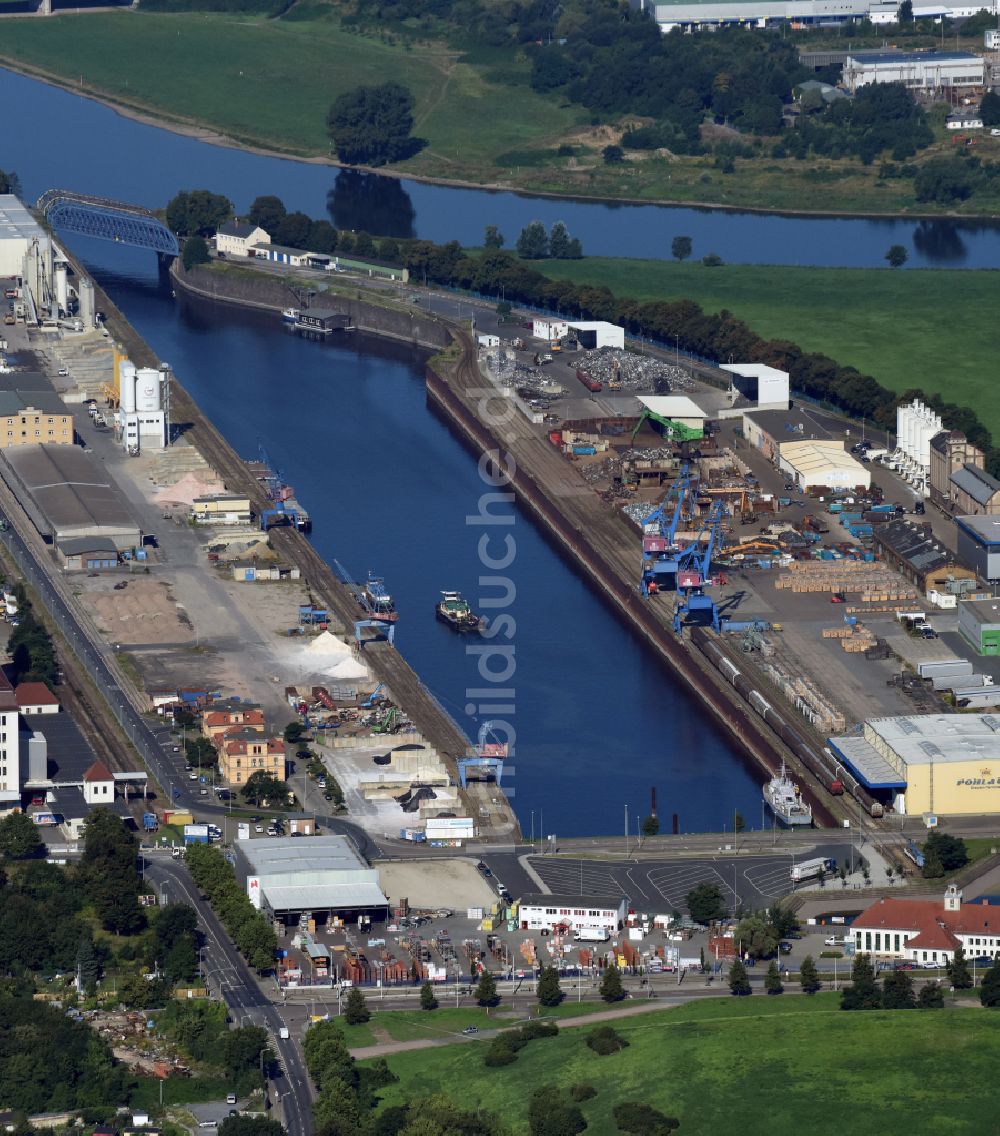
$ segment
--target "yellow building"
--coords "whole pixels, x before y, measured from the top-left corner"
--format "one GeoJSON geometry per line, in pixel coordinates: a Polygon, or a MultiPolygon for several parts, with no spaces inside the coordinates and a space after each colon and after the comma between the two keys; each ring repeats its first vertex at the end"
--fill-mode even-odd
{"type": "Polygon", "coordinates": [[[218,524],[249,524],[252,520],[252,512],[250,498],[238,495],[220,494],[196,498],[192,504],[191,518],[197,523],[218,524]]]}
{"type": "Polygon", "coordinates": [[[830,748],[871,792],[903,815],[920,815],[926,813],[938,815],[1000,814],[1000,716],[993,714],[932,714],[867,720],[861,736],[829,738],[830,748]]]}
{"type": "Polygon", "coordinates": [[[22,391],[1,390],[0,395],[0,448],[11,448],[16,446],[46,444],[72,445],[74,441],[74,430],[72,416],[63,402],[53,393],[42,391],[22,391]]]}
{"type": "Polygon", "coordinates": [[[243,728],[236,727],[228,731],[219,741],[219,767],[222,777],[230,786],[240,787],[255,773],[263,771],[282,781],[286,780],[285,748],[281,738],[269,738],[249,727],[243,728]]]}

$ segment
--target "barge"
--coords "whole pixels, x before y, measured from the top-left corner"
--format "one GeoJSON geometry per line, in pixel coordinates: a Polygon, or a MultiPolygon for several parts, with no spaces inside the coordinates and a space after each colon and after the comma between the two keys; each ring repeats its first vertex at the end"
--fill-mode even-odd
{"type": "Polygon", "coordinates": [[[436,618],[461,634],[479,633],[485,628],[486,622],[484,618],[477,615],[473,611],[469,602],[464,599],[459,592],[451,591],[443,591],[441,600],[436,604],[436,618]]]}

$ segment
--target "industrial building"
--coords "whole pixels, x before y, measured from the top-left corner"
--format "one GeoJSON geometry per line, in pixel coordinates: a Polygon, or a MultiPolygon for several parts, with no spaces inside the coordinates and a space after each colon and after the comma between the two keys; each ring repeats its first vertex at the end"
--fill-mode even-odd
{"type": "Polygon", "coordinates": [[[270,242],[271,237],[263,228],[250,222],[242,222],[233,219],[220,227],[215,236],[216,251],[226,256],[251,257],[255,255],[253,246],[270,242]]]}
{"type": "Polygon", "coordinates": [[[1000,718],[995,714],[937,714],[871,719],[864,723],[862,735],[829,738],[830,749],[872,793],[889,800],[897,812],[907,815],[959,815],[1000,813],[1000,718]]]}
{"type": "Polygon", "coordinates": [[[958,606],[958,631],[978,654],[985,656],[1000,656],[1000,598],[976,599],[964,599],[958,606]]]}
{"type": "Polygon", "coordinates": [[[79,538],[108,537],[119,551],[135,549],[142,545],[142,532],[119,489],[91,456],[78,447],[40,444],[0,450],[0,475],[19,499],[38,531],[49,541],[56,543],[79,538]]]}
{"type": "Polygon", "coordinates": [[[0,669],[0,810],[20,804],[21,773],[20,760],[20,736],[18,718],[19,709],[14,690],[4,672],[0,669]]]}
{"type": "MultiPolygon", "coordinates": [[[[662,31],[666,33],[678,27],[688,30],[710,29],[728,25],[765,27],[785,22],[794,27],[806,27],[812,25],[835,25],[868,20],[877,25],[895,23],[899,5],[885,0],[727,0],[678,0],[674,2],[658,2],[654,0],[630,0],[632,8],[650,11],[662,31]]],[[[996,12],[996,0],[986,0],[982,3],[959,1],[948,6],[914,3],[913,10],[914,19],[967,18],[983,8],[996,12]]]]}
{"type": "Polygon", "coordinates": [[[896,440],[897,447],[892,456],[901,474],[914,489],[929,496],[929,487],[931,463],[931,442],[943,429],[942,417],[920,401],[915,399],[909,404],[897,407],[896,440]]]}
{"type": "Polygon", "coordinates": [[[59,542],[57,546],[57,554],[62,567],[67,571],[97,571],[116,567],[118,563],[118,551],[114,541],[107,537],[82,537],[59,542]]]}
{"type": "Polygon", "coordinates": [[[967,465],[983,469],[984,452],[968,441],[965,435],[959,431],[942,430],[932,437],[930,445],[929,485],[931,501],[946,512],[953,512],[951,505],[951,476],[967,465]]]}
{"type": "Polygon", "coordinates": [[[116,440],[129,454],[138,455],[144,447],[164,450],[169,440],[169,396],[170,370],[166,365],[156,368],[136,368],[134,364],[116,351],[115,358],[118,404],[114,419],[116,440]]]}
{"type": "Polygon", "coordinates": [[[841,441],[817,439],[782,442],[779,446],[778,467],[792,479],[799,488],[805,491],[822,488],[857,488],[866,490],[870,488],[871,476],[867,468],[848,454],[841,441]]]}
{"type": "Polygon", "coordinates": [[[734,405],[740,404],[744,409],[788,411],[790,403],[790,379],[788,373],[764,364],[742,363],[720,364],[720,369],[731,373],[730,397],[734,405]]]}
{"type": "Polygon", "coordinates": [[[960,516],[956,518],[958,541],[958,555],[963,564],[973,571],[982,580],[992,582],[1000,580],[1000,518],[986,515],[977,516],[960,516]]]}
{"type": "Polygon", "coordinates": [[[11,194],[0,195],[0,277],[16,278],[22,276],[24,258],[35,245],[43,259],[52,257],[51,237],[38,223],[17,197],[11,194]]]}
{"type": "Polygon", "coordinates": [[[970,516],[975,515],[1000,515],[1000,482],[983,469],[973,465],[964,466],[949,477],[949,498],[950,512],[954,515],[970,516]]]}
{"type": "Polygon", "coordinates": [[[532,320],[532,337],[550,342],[556,341],[566,337],[569,325],[565,320],[545,317],[537,317],[532,320]]]}
{"type": "Polygon", "coordinates": [[[643,409],[641,419],[651,421],[666,438],[679,441],[700,439],[704,436],[707,413],[692,399],[685,395],[652,396],[648,395],[639,395],[638,400],[643,409]]]}
{"type": "Polygon", "coordinates": [[[628,906],[627,896],[618,897],[554,894],[526,894],[518,900],[517,917],[519,929],[529,931],[565,929],[570,932],[615,935],[624,927],[628,906]]]}
{"type": "Polygon", "coordinates": [[[234,845],[236,875],[254,906],[276,921],[294,925],[303,914],[316,919],[318,924],[328,923],[335,916],[347,918],[364,913],[378,919],[387,914],[389,903],[381,889],[377,873],[358,854],[348,837],[339,834],[298,838],[239,839],[234,845]]]}
{"type": "Polygon", "coordinates": [[[742,415],[743,434],[750,446],[761,451],[772,463],[778,463],[781,444],[796,440],[833,440],[833,435],[811,415],[799,409],[792,409],[788,411],[774,410],[744,411],[742,415]]]}
{"type": "Polygon", "coordinates": [[[195,498],[192,503],[191,518],[197,524],[217,524],[226,525],[251,523],[253,515],[249,497],[231,494],[215,494],[195,498]]]}
{"type": "Polygon", "coordinates": [[[75,438],[72,416],[63,402],[53,391],[37,390],[27,391],[4,389],[0,391],[0,445],[2,449],[44,443],[50,445],[71,445],[75,438]]]}
{"type": "Polygon", "coordinates": [[[610,348],[625,349],[625,331],[623,327],[604,321],[569,322],[568,327],[575,335],[580,347],[587,350],[610,348]]]}
{"type": "Polygon", "coordinates": [[[887,563],[917,587],[923,596],[928,596],[932,592],[950,595],[961,595],[975,587],[975,572],[958,562],[955,555],[937,540],[929,523],[900,519],[874,525],[872,535],[875,546],[887,563]]]}
{"type": "Polygon", "coordinates": [[[861,86],[874,83],[899,83],[911,89],[922,90],[934,90],[983,87],[985,79],[985,63],[982,57],[967,52],[883,52],[849,55],[843,69],[843,83],[852,94],[861,86]]]}
{"type": "Polygon", "coordinates": [[[961,946],[967,959],[1000,956],[1000,913],[987,899],[963,904],[963,894],[956,884],[948,884],[942,900],[887,897],[878,899],[854,920],[850,929],[856,952],[869,954],[881,959],[905,959],[920,965],[946,963],[953,960],[955,951],[961,946]]]}

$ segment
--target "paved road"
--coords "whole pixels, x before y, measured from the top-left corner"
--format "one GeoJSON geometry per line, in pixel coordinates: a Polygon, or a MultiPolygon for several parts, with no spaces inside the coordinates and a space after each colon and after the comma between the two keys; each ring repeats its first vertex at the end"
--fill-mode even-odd
{"type": "Polygon", "coordinates": [[[161,854],[145,857],[145,874],[170,900],[188,903],[197,911],[204,936],[203,967],[210,989],[219,989],[235,1021],[262,1026],[271,1034],[271,1043],[280,1060],[281,1072],[271,1080],[271,1091],[280,1105],[284,1124],[289,1136],[307,1136],[312,1131],[311,1090],[302,1055],[296,1038],[281,1039],[278,1031],[287,1024],[278,1008],[273,1005],[231,941],[209,904],[202,900],[184,864],[161,854]]]}

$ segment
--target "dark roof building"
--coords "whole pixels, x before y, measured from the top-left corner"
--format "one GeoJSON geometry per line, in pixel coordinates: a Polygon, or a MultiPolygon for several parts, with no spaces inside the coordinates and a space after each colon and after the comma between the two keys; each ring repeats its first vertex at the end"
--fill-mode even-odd
{"type": "Polygon", "coordinates": [[[225,223],[218,229],[218,233],[227,236],[245,239],[249,237],[258,230],[259,226],[250,222],[242,222],[237,220],[233,220],[225,223]]]}
{"type": "Polygon", "coordinates": [[[953,582],[964,579],[975,580],[975,572],[958,564],[956,556],[936,539],[928,522],[919,523],[908,520],[896,520],[873,527],[873,540],[887,562],[920,590],[924,595],[933,590],[944,592],[954,590],[953,582]]]}
{"type": "Polygon", "coordinates": [[[950,498],[953,514],[967,516],[977,515],[1000,515],[1000,482],[983,469],[975,465],[967,463],[950,475],[950,498]]]}

